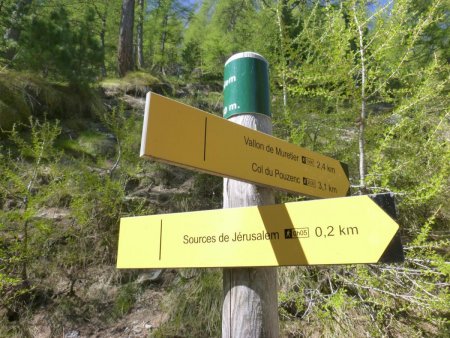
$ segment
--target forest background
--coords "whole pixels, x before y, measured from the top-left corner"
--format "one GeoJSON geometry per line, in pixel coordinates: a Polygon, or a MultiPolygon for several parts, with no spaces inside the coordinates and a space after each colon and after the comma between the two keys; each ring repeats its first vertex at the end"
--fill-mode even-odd
{"type": "MultiPolygon", "coordinates": [[[[279,308],[281,336],[370,337],[446,337],[450,336],[449,187],[450,154],[449,137],[450,2],[446,0],[216,0],[194,1],[168,0],[0,0],[0,299],[0,336],[166,336],[219,336],[222,290],[220,270],[119,271],[115,269],[119,217],[221,208],[221,179],[138,158],[145,91],[152,90],[221,116],[224,61],[236,52],[253,51],[261,54],[269,61],[274,133],[277,137],[348,163],[353,194],[385,192],[395,193],[406,258],[403,264],[279,268],[279,308]],[[132,327],[131,318],[146,307],[151,309],[142,328],[132,327]]],[[[277,202],[303,200],[301,196],[277,192],[277,202]]]]}

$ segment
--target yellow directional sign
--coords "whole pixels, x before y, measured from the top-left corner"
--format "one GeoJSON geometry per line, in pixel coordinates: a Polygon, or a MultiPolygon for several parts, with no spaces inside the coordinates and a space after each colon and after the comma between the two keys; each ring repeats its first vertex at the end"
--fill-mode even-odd
{"type": "Polygon", "coordinates": [[[377,263],[395,238],[398,228],[395,221],[367,196],[353,197],[296,202],[276,205],[215,210],[125,218],[121,218],[117,268],[174,268],[197,267],[231,267],[332,264],[377,263]]]}
{"type": "Polygon", "coordinates": [[[222,118],[164,97],[153,93],[148,93],[147,97],[141,146],[141,156],[155,159],[209,173],[299,193],[310,196],[325,198],[347,196],[349,189],[348,175],[341,162],[260,132],[239,125],[222,118]]]}

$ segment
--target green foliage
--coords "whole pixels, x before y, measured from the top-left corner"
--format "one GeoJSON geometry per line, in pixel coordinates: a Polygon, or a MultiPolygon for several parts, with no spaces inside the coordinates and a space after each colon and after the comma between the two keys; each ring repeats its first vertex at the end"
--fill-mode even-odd
{"type": "Polygon", "coordinates": [[[2,297],[2,306],[13,312],[18,312],[28,297],[30,289],[29,276],[29,268],[45,251],[47,238],[52,231],[50,224],[44,222],[37,217],[38,212],[54,189],[60,185],[61,179],[54,164],[59,161],[60,153],[54,149],[53,145],[61,130],[59,123],[41,122],[30,119],[29,126],[29,137],[25,139],[14,128],[8,135],[14,147],[15,152],[9,151],[6,155],[2,155],[1,168],[2,174],[0,188],[0,201],[8,202],[13,207],[0,211],[0,230],[5,235],[1,236],[0,245],[2,249],[0,253],[0,271],[2,278],[0,293],[2,297]]]}
{"type": "Polygon", "coordinates": [[[49,81],[34,73],[11,71],[5,71],[0,72],[0,128],[5,131],[11,129],[14,124],[20,126],[28,121],[29,117],[33,116],[40,119],[46,116],[49,118],[79,118],[92,116],[104,110],[98,92],[89,88],[80,88],[76,89],[63,85],[49,81]]]}
{"type": "Polygon", "coordinates": [[[187,335],[199,337],[204,336],[213,337],[220,336],[221,329],[220,324],[222,298],[222,275],[220,270],[212,270],[198,269],[196,274],[192,277],[187,279],[182,277],[177,280],[169,296],[167,310],[169,313],[170,318],[155,334],[156,337],[187,335]]]}
{"type": "Polygon", "coordinates": [[[185,34],[185,39],[183,53],[183,61],[188,72],[194,69],[204,78],[217,79],[222,79],[224,62],[234,53],[251,50],[257,52],[271,51],[273,36],[273,17],[259,7],[255,2],[235,0],[230,1],[216,0],[203,1],[199,10],[193,15],[185,34]]]}
{"type": "Polygon", "coordinates": [[[407,258],[407,266],[377,265],[352,267],[330,268],[281,268],[279,282],[281,289],[279,294],[280,316],[284,332],[295,336],[304,335],[308,336],[315,332],[327,337],[368,335],[378,337],[400,334],[413,337],[427,335],[434,335],[445,330],[445,308],[449,298],[444,289],[449,279],[425,260],[407,258]],[[418,321],[412,320],[416,315],[422,319],[418,321]],[[313,325],[304,324],[311,321],[313,325]]]}
{"type": "Polygon", "coordinates": [[[144,95],[152,88],[156,85],[161,85],[161,80],[154,76],[148,73],[142,72],[128,72],[124,77],[119,79],[115,78],[110,78],[106,79],[101,82],[102,87],[106,89],[111,90],[127,93],[132,92],[140,95],[144,95]]]}
{"type": "MultiPolygon", "coordinates": [[[[410,91],[410,95],[404,95],[390,117],[391,121],[388,125],[384,134],[377,142],[377,148],[372,159],[372,173],[368,175],[368,180],[372,185],[398,192],[402,196],[400,207],[400,216],[404,224],[409,224],[404,232],[414,236],[423,224],[427,224],[429,217],[435,217],[434,212],[441,205],[445,205],[449,197],[448,177],[450,173],[450,149],[448,145],[448,112],[449,100],[446,96],[448,81],[443,74],[448,74],[449,68],[441,64],[437,58],[433,63],[416,73],[418,80],[410,91]]],[[[445,223],[448,219],[438,221],[437,228],[445,223]]]]}
{"type": "Polygon", "coordinates": [[[7,309],[8,316],[20,321],[26,320],[28,311],[48,300],[49,296],[37,297],[50,279],[55,278],[67,286],[56,291],[56,284],[50,287],[62,297],[55,302],[54,313],[55,319],[54,328],[58,333],[62,328],[57,321],[66,316],[75,321],[84,320],[89,316],[101,316],[101,312],[119,317],[129,310],[132,301],[126,296],[128,288],[120,292],[113,312],[92,310],[98,301],[93,299],[82,306],[86,311],[70,311],[71,307],[79,306],[78,298],[80,281],[89,281],[94,277],[88,276],[87,271],[100,264],[109,265],[115,263],[119,220],[122,215],[149,213],[153,208],[142,201],[127,201],[124,196],[130,180],[136,180],[141,168],[138,157],[133,155],[138,153],[139,135],[133,131],[141,127],[135,118],[126,117],[123,108],[100,116],[104,123],[103,130],[109,128],[114,135],[111,142],[111,134],[90,131],[80,132],[78,151],[90,155],[73,158],[73,151],[67,152],[67,145],[72,143],[65,141],[59,122],[39,121],[31,118],[28,128],[14,129],[8,133],[9,141],[1,153],[0,204],[2,208],[0,212],[0,283],[1,303],[0,310],[7,309]],[[112,143],[110,150],[105,152],[104,140],[112,143]]]}
{"type": "MultiPolygon", "coordinates": [[[[94,82],[102,69],[114,74],[121,1],[94,0],[89,2],[53,1],[37,2],[15,14],[16,1],[0,1],[0,36],[12,28],[20,30],[20,37],[0,40],[0,128],[11,131],[2,135],[0,150],[0,310],[19,323],[0,321],[0,335],[25,336],[27,315],[45,301],[50,303],[52,335],[62,335],[65,321],[81,323],[98,319],[117,319],[128,314],[139,300],[137,285],[130,283],[120,286],[116,295],[113,276],[104,284],[105,292],[92,292],[100,269],[114,266],[120,216],[217,208],[221,205],[221,179],[138,158],[142,115],[129,107],[130,95],[141,96],[150,89],[179,96],[183,102],[220,115],[222,99],[219,90],[224,61],[235,52],[254,50],[270,61],[275,133],[279,137],[349,163],[352,184],[357,180],[358,129],[363,102],[367,113],[365,141],[367,164],[366,184],[371,192],[393,191],[397,198],[400,228],[406,254],[405,264],[334,267],[287,267],[279,269],[279,305],[283,336],[397,336],[412,337],[448,335],[450,269],[448,248],[450,152],[449,148],[448,91],[448,1],[301,1],[291,0],[269,1],[202,1],[198,11],[180,1],[149,1],[144,14],[144,54],[148,70],[130,73],[121,80],[104,80],[106,110],[97,93],[85,86],[94,82]],[[182,79],[193,76],[210,82],[185,86],[182,79]],[[165,193],[153,196],[155,186],[165,193]],[[176,80],[158,74],[179,76],[176,80]],[[62,118],[61,124],[49,119],[62,118]]],[[[217,336],[220,332],[221,279],[219,270],[182,271],[173,284],[166,308],[170,318],[155,335],[217,336]]],[[[283,201],[300,197],[287,195],[283,201]]]]}
{"type": "Polygon", "coordinates": [[[109,139],[102,133],[89,130],[85,132],[81,132],[79,136],[76,140],[72,139],[62,139],[58,141],[58,146],[66,151],[76,157],[95,159],[97,155],[106,156],[110,156],[115,154],[115,145],[114,141],[109,139]]]}
{"type": "Polygon", "coordinates": [[[201,60],[201,52],[200,48],[199,43],[198,41],[190,41],[186,43],[182,52],[182,56],[184,67],[186,71],[188,74],[194,72],[195,68],[199,65],[199,60],[201,60]]]}
{"type": "Polygon", "coordinates": [[[71,251],[74,255],[75,263],[79,263],[84,265],[90,263],[94,260],[97,262],[110,262],[114,259],[117,244],[118,224],[122,212],[123,198],[123,190],[120,182],[111,180],[108,176],[102,177],[95,173],[90,173],[85,171],[81,171],[70,178],[76,182],[77,189],[72,194],[71,209],[73,216],[77,222],[77,226],[71,229],[73,241],[71,251]]]}
{"type": "Polygon", "coordinates": [[[149,6],[151,10],[145,21],[144,30],[147,37],[144,40],[145,56],[149,61],[151,70],[159,72],[163,74],[175,74],[179,73],[181,58],[180,48],[183,40],[183,22],[184,18],[190,15],[190,8],[177,0],[163,0],[161,1],[151,1],[149,6]]]}
{"type": "MultiPolygon", "coordinates": [[[[295,52],[299,54],[296,59],[297,67],[290,68],[288,75],[290,82],[289,89],[294,97],[307,97],[313,99],[320,99],[323,103],[334,106],[341,104],[353,92],[353,80],[350,75],[353,69],[353,60],[354,56],[351,52],[350,40],[353,38],[352,33],[348,28],[345,18],[345,14],[342,8],[333,10],[330,6],[320,6],[317,2],[312,9],[301,15],[302,29],[295,38],[295,52]]],[[[303,5],[305,10],[307,5],[303,5]]]]}
{"type": "Polygon", "coordinates": [[[357,42],[359,38],[354,16],[362,26],[365,57],[367,119],[365,140],[368,167],[367,184],[373,192],[393,191],[397,193],[401,232],[407,255],[406,263],[401,266],[376,266],[336,269],[299,269],[294,276],[284,276],[280,282],[291,286],[281,291],[280,312],[285,320],[285,330],[293,335],[309,335],[308,328],[303,328],[300,322],[320,320],[323,336],[346,336],[361,335],[361,331],[372,336],[395,335],[415,336],[436,335],[446,332],[448,311],[448,249],[449,199],[448,94],[448,63],[440,57],[442,51],[431,52],[422,47],[430,40],[430,32],[443,23],[443,1],[428,2],[424,11],[410,14],[417,5],[409,1],[396,1],[390,8],[379,4],[369,15],[362,2],[349,2],[339,6],[317,2],[305,3],[299,12],[291,11],[297,19],[299,31],[288,47],[299,56],[290,60],[292,67],[288,70],[289,108],[283,116],[276,115],[276,132],[291,141],[330,155],[350,164],[350,174],[356,169],[358,114],[361,110],[361,77],[362,65],[357,42]],[[310,286],[311,274],[321,276],[320,281],[310,286]],[[340,313],[341,304],[347,304],[346,315],[340,313]],[[347,319],[353,313],[359,313],[352,320],[347,319]],[[315,289],[314,297],[308,293],[315,289]]]}
{"type": "Polygon", "coordinates": [[[22,92],[16,90],[10,87],[10,78],[7,82],[5,77],[0,72],[0,128],[8,130],[16,123],[25,123],[30,116],[30,108],[26,101],[26,100],[22,92]]]}
{"type": "Polygon", "coordinates": [[[127,314],[133,307],[135,303],[137,298],[138,290],[136,286],[132,283],[128,283],[121,287],[117,295],[115,300],[114,305],[112,312],[114,317],[120,318],[127,314]]]}
{"type": "Polygon", "coordinates": [[[60,80],[68,82],[72,85],[84,85],[92,82],[99,73],[99,67],[103,56],[98,41],[92,33],[94,16],[93,10],[87,8],[83,18],[75,25],[71,24],[69,14],[63,6],[34,17],[23,32],[20,45],[28,52],[20,55],[16,61],[19,67],[43,72],[44,77],[48,75],[60,80]]]}

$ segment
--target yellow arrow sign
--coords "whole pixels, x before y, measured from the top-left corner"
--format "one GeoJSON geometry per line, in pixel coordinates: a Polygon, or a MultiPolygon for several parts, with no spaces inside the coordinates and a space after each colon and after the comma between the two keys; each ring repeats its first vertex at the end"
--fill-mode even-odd
{"type": "Polygon", "coordinates": [[[325,198],[347,196],[349,189],[348,175],[340,161],[318,154],[263,133],[239,125],[219,117],[153,93],[148,93],[146,104],[141,146],[141,156],[155,159],[221,176],[229,177],[249,182],[299,193],[310,196],[325,198]]]}
{"type": "Polygon", "coordinates": [[[352,197],[289,203],[278,205],[225,209],[127,218],[121,218],[117,268],[174,268],[197,267],[231,267],[332,264],[373,263],[378,262],[398,230],[398,224],[367,196],[352,197]]]}

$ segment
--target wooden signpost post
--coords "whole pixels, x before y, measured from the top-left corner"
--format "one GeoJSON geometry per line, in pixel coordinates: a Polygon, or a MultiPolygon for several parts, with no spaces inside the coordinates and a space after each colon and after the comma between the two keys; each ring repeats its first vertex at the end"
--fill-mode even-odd
{"type": "Polygon", "coordinates": [[[276,266],[290,265],[343,264],[390,262],[402,262],[404,257],[395,217],[395,207],[392,194],[339,198],[349,194],[348,172],[345,165],[338,161],[291,144],[272,136],[267,61],[259,54],[248,52],[234,55],[225,64],[224,87],[224,119],[153,93],[147,94],[140,156],[158,160],[224,177],[224,209],[175,214],[122,218],[120,228],[117,268],[162,268],[223,267],[224,298],[222,316],[222,337],[278,337],[277,280],[276,266]],[[271,187],[324,199],[275,205],[271,187]]]}
{"type": "MultiPolygon", "coordinates": [[[[277,269],[272,267],[249,267],[223,269],[222,337],[279,337],[277,280],[277,269]]],[[[232,124],[241,125],[248,131],[256,130],[252,138],[248,133],[246,138],[254,139],[255,144],[261,144],[265,150],[252,147],[267,156],[276,145],[268,140],[263,142],[263,138],[270,138],[272,133],[272,126],[270,104],[268,62],[258,54],[249,52],[236,54],[227,60],[224,71],[224,118],[228,119],[232,124]],[[258,136],[261,141],[257,142],[258,136]]],[[[273,190],[231,179],[227,177],[223,181],[223,208],[230,208],[252,206],[261,206],[274,203],[273,190]]],[[[275,177],[265,172],[269,164],[273,165],[280,162],[270,155],[269,163],[263,160],[252,163],[252,173],[255,165],[260,167],[258,178],[262,176],[267,180],[275,177]]],[[[283,165],[291,165],[295,163],[289,176],[295,176],[300,163],[296,161],[285,161],[283,165]]],[[[304,191],[304,186],[295,182],[291,187],[304,191]]],[[[287,172],[286,168],[280,166],[275,170],[287,172]]],[[[296,156],[301,157],[298,152],[292,151],[296,156]]],[[[275,186],[281,182],[277,180],[275,186]]],[[[245,158],[249,159],[249,153],[245,158]]],[[[248,142],[244,139],[246,146],[248,142]]],[[[318,193],[318,189],[313,192],[318,193]]]]}

